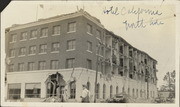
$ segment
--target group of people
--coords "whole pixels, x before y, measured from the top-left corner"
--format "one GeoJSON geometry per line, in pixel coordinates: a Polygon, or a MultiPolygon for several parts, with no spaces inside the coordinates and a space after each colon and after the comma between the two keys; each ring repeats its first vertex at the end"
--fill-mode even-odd
{"type": "MultiPolygon", "coordinates": [[[[84,103],[89,103],[90,101],[90,91],[88,90],[86,85],[82,85],[83,89],[82,91],[82,95],[80,96],[81,98],[81,102],[84,103]]],[[[68,100],[68,93],[66,88],[64,88],[63,91],[61,98],[62,103],[63,102],[67,102],[68,100]]]]}

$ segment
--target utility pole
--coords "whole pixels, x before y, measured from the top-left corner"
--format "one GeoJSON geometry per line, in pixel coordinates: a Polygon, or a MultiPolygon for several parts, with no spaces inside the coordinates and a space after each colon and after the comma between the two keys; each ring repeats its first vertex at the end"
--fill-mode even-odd
{"type": "Polygon", "coordinates": [[[96,72],[95,79],[95,83],[94,96],[94,103],[96,103],[96,99],[97,95],[96,96],[97,84],[97,80],[98,72],[99,58],[99,51],[100,45],[98,43],[97,48],[97,55],[96,68],[96,72]]]}

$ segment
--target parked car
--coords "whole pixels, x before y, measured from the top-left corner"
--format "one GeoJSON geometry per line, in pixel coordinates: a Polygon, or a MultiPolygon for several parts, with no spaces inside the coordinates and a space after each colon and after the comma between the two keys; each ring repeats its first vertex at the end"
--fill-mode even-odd
{"type": "Polygon", "coordinates": [[[125,94],[121,93],[122,94],[117,94],[111,98],[109,98],[105,101],[108,103],[127,103],[127,98],[126,100],[125,94]]]}

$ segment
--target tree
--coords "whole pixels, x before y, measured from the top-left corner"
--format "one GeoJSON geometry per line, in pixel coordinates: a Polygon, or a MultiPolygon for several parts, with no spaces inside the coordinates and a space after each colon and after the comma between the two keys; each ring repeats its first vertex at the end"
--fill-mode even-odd
{"type": "Polygon", "coordinates": [[[175,70],[172,72],[167,72],[163,79],[166,83],[167,84],[163,87],[166,87],[166,90],[169,91],[175,91],[175,70]]]}
{"type": "Polygon", "coordinates": [[[174,98],[175,96],[175,77],[176,73],[175,75],[175,70],[172,72],[167,72],[163,79],[166,83],[165,85],[162,85],[160,90],[163,91],[169,91],[170,92],[169,95],[170,98],[174,98]]]}

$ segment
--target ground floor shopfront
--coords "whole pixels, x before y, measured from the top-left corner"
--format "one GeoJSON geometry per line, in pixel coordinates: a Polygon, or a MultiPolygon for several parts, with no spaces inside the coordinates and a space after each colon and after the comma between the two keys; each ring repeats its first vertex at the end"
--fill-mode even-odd
{"type": "MultiPolygon", "coordinates": [[[[64,89],[67,89],[68,99],[68,101],[76,102],[80,102],[81,100],[82,86],[83,84],[87,84],[87,86],[91,94],[90,98],[91,102],[93,102],[95,93],[95,78],[96,72],[92,70],[90,70],[83,68],[76,68],[72,69],[50,70],[45,70],[17,72],[11,72],[7,73],[6,92],[6,100],[9,101],[15,100],[28,101],[42,101],[46,98],[53,96],[57,96],[61,97],[62,94],[64,89]],[[58,75],[56,78],[56,74],[58,75]]],[[[97,100],[104,100],[111,97],[116,94],[123,92],[125,92],[134,98],[138,98],[145,99],[147,98],[147,83],[142,81],[139,81],[124,77],[115,75],[113,76],[107,76],[103,75],[100,73],[98,73],[97,82],[96,86],[97,84],[96,96],[97,100]]],[[[156,97],[157,97],[157,89],[155,84],[148,83],[148,87],[149,93],[149,98],[152,99],[156,97]]]]}

